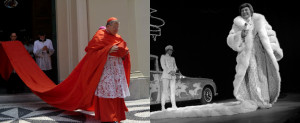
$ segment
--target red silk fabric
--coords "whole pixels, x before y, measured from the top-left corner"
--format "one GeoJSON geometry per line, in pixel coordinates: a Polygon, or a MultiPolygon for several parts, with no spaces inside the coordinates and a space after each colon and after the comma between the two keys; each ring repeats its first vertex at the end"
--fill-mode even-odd
{"type": "Polygon", "coordinates": [[[113,45],[117,45],[119,50],[116,52],[109,55],[119,56],[123,58],[123,63],[127,80],[128,86],[130,79],[130,55],[125,41],[118,35],[112,35],[108,34],[105,30],[98,30],[91,41],[89,43],[85,50],[87,53],[71,73],[64,81],[57,85],[48,78],[31,57],[21,42],[17,41],[0,42],[0,73],[4,79],[8,79],[13,68],[19,76],[23,81],[32,91],[34,93],[47,103],[55,107],[65,110],[88,109],[92,109],[93,103],[94,93],[96,89],[100,79],[110,49],[113,45]]]}

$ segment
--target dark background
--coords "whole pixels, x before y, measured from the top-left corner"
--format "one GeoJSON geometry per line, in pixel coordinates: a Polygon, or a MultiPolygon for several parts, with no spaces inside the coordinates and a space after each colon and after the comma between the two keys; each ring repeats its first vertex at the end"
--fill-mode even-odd
{"type": "MultiPolygon", "coordinates": [[[[161,36],[157,37],[155,42],[151,36],[150,54],[160,56],[165,53],[164,48],[169,44],[173,45],[174,49],[173,56],[175,57],[177,65],[181,73],[186,76],[210,78],[215,81],[219,94],[217,98],[233,98],[233,82],[235,73],[236,59],[237,53],[230,48],[227,44],[226,39],[232,26],[234,18],[239,15],[239,6],[243,3],[247,2],[253,5],[254,12],[256,12],[264,15],[269,23],[277,33],[277,37],[284,54],[283,59],[279,63],[282,80],[281,93],[300,93],[300,86],[298,78],[299,74],[298,70],[299,66],[299,51],[297,51],[299,42],[300,29],[298,4],[286,1],[282,2],[273,1],[247,0],[249,1],[237,0],[233,0],[224,2],[216,1],[207,2],[187,0],[172,2],[163,2],[159,0],[151,0],[150,7],[159,11],[151,14],[151,15],[165,20],[165,25],[161,27],[161,36]]],[[[150,19],[150,23],[154,24],[155,20],[150,19]]]]}
{"type": "Polygon", "coordinates": [[[29,35],[31,36],[30,32],[32,31],[32,25],[31,21],[32,17],[32,0],[28,0],[24,1],[25,0],[18,1],[18,3],[17,7],[13,8],[8,8],[4,5],[4,1],[6,0],[1,0],[0,3],[0,10],[1,15],[0,24],[0,40],[2,41],[6,41],[11,39],[9,37],[11,32],[16,32],[18,35],[18,39],[20,40],[24,40],[24,36],[28,36],[29,35]]]}
{"type": "MultiPolygon", "coordinates": [[[[24,43],[24,41],[28,41],[33,44],[35,40],[38,40],[38,34],[41,30],[46,34],[46,38],[52,40],[53,46],[56,51],[57,51],[56,33],[56,29],[55,0],[17,0],[18,4],[15,8],[7,8],[4,4],[4,0],[0,0],[0,41],[6,41],[10,40],[10,35],[13,31],[17,33],[18,40],[24,43]]],[[[11,87],[19,86],[22,82],[17,75],[12,75],[10,80],[6,82],[0,76],[0,94],[7,94],[5,90],[12,90],[7,86],[13,86],[11,87]]],[[[57,68],[57,54],[55,51],[51,58],[52,62],[52,69],[49,74],[48,77],[56,83],[58,83],[57,68]]],[[[17,90],[19,88],[14,88],[17,90]]]]}

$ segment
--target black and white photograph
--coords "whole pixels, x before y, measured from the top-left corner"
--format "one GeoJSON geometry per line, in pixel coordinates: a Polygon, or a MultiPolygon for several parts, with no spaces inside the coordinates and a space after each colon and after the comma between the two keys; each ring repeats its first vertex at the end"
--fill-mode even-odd
{"type": "Polygon", "coordinates": [[[299,54],[297,50],[299,46],[298,37],[300,25],[296,20],[298,4],[288,1],[261,1],[257,0],[209,1],[167,1],[152,0],[150,4],[150,100],[150,121],[154,123],[172,122],[176,123],[205,122],[205,123],[224,122],[232,123],[239,122],[283,123],[300,122],[300,87],[298,82],[299,54]]]}

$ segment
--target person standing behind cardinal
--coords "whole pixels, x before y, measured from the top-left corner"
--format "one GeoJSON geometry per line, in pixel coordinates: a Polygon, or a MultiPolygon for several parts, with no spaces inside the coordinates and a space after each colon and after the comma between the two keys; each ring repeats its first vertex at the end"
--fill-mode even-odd
{"type": "MultiPolygon", "coordinates": [[[[24,86],[24,84],[18,75],[15,70],[13,70],[11,75],[7,83],[7,93],[9,94],[13,94],[23,92],[25,84],[24,86]]],[[[19,41],[18,38],[17,34],[16,32],[12,32],[10,36],[10,41],[19,41]]]]}
{"type": "Polygon", "coordinates": [[[54,52],[55,50],[53,48],[52,41],[50,39],[46,39],[46,36],[44,32],[40,32],[39,35],[39,40],[36,40],[34,43],[34,47],[33,52],[35,56],[36,60],[36,62],[41,69],[42,70],[46,73],[45,74],[49,76],[49,72],[52,68],[51,61],[51,56],[54,52]]]}

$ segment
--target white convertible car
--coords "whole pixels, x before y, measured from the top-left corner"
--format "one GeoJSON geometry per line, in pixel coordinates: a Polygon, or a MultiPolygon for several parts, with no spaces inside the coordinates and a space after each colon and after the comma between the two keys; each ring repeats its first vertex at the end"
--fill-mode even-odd
{"type": "MultiPolygon", "coordinates": [[[[204,78],[196,78],[183,76],[182,74],[178,73],[176,75],[176,101],[198,100],[200,100],[202,104],[204,104],[212,102],[213,98],[213,97],[217,95],[217,89],[215,84],[212,79],[204,78]]],[[[159,104],[161,99],[162,85],[161,74],[162,76],[162,70],[159,69],[158,56],[152,55],[150,55],[150,103],[153,104],[159,104]]],[[[170,97],[167,97],[167,101],[165,102],[170,102],[170,97]]]]}

